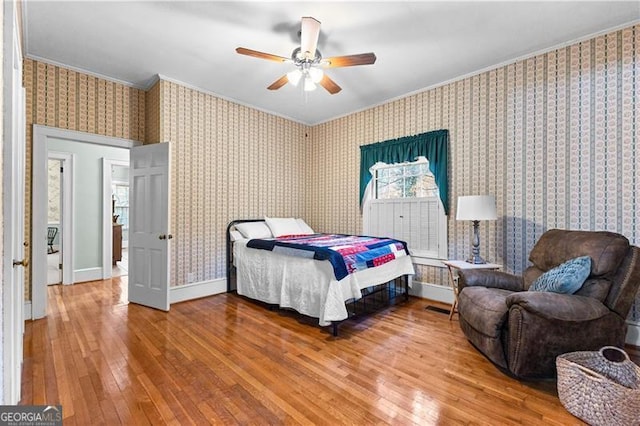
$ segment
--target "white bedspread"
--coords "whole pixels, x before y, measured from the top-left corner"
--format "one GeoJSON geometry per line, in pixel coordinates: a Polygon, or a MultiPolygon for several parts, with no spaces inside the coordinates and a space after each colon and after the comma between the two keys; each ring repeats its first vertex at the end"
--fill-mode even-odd
{"type": "Polygon", "coordinates": [[[415,273],[410,256],[404,256],[377,267],[356,272],[337,282],[330,262],[289,256],[264,250],[248,248],[245,240],[234,242],[234,263],[237,269],[237,292],[241,295],[270,304],[276,304],[281,307],[294,309],[301,313],[318,319],[321,326],[330,325],[331,321],[345,320],[348,316],[345,304],[347,300],[361,298],[361,289],[390,281],[403,275],[415,273]]]}

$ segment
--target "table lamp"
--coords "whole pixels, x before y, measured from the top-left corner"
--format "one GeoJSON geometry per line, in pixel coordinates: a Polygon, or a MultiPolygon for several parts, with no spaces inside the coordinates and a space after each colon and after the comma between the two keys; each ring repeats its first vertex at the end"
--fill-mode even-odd
{"type": "Polygon", "coordinates": [[[471,196],[462,196],[458,197],[456,220],[469,220],[473,221],[474,232],[472,246],[472,253],[467,262],[474,264],[483,264],[487,263],[479,254],[480,239],[479,236],[479,221],[484,220],[496,220],[497,218],[495,197],[492,195],[475,195],[471,196]]]}

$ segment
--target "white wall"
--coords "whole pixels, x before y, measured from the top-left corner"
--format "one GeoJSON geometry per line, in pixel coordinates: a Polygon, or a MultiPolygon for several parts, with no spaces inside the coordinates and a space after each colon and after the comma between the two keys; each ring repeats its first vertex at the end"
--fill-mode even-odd
{"type": "Polygon", "coordinates": [[[103,227],[102,220],[103,205],[102,192],[102,158],[107,158],[112,160],[129,161],[129,150],[124,148],[109,147],[92,144],[59,139],[49,138],[47,148],[58,152],[75,153],[74,166],[74,218],[75,222],[73,226],[74,238],[74,270],[80,270],[94,268],[102,268],[102,231],[103,227]]]}

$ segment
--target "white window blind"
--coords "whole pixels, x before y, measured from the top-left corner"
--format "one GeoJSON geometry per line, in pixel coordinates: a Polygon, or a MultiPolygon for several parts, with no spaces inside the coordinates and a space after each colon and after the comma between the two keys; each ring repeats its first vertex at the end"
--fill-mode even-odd
{"type": "Polygon", "coordinates": [[[395,238],[407,242],[412,257],[443,259],[447,259],[447,232],[446,217],[438,197],[431,197],[387,199],[378,199],[370,200],[365,207],[365,233],[368,235],[395,238]]]}

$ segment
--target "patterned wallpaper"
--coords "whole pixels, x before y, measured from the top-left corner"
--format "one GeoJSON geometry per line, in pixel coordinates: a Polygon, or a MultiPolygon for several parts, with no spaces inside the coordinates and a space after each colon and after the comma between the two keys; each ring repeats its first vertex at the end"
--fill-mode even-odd
{"type": "MultiPolygon", "coordinates": [[[[499,220],[481,223],[481,253],[486,259],[503,264],[508,271],[521,272],[528,264],[528,253],[541,234],[551,228],[606,230],[622,233],[635,245],[640,245],[640,145],[640,26],[635,26],[544,54],[310,128],[309,158],[323,159],[308,164],[306,216],[318,229],[357,233],[362,232],[358,198],[359,145],[438,129],[450,129],[450,192],[452,212],[449,218],[449,258],[462,259],[468,255],[472,230],[471,223],[454,221],[457,196],[488,193],[496,195],[499,220]]],[[[417,280],[448,285],[444,269],[420,265],[417,280]]],[[[640,297],[632,313],[633,320],[640,321],[640,297]]]]}
{"type": "Polygon", "coordinates": [[[225,240],[227,223],[234,219],[269,216],[303,217],[304,204],[304,173],[308,158],[304,149],[306,126],[202,93],[168,81],[159,81],[160,121],[159,140],[171,142],[171,232],[174,236],[171,246],[171,285],[179,285],[225,277],[226,253],[225,240]]]}
{"type": "Polygon", "coordinates": [[[145,143],[156,143],[161,142],[160,137],[160,131],[161,127],[160,122],[160,81],[158,81],[145,93],[145,143]]]}
{"type": "MultiPolygon", "coordinates": [[[[636,147],[639,131],[640,65],[640,26],[635,26],[442,86],[310,128],[167,81],[160,81],[146,93],[55,66],[25,60],[25,85],[27,89],[27,154],[30,159],[31,124],[35,123],[136,139],[147,142],[170,141],[172,145],[171,208],[172,245],[171,284],[178,285],[224,277],[224,231],[229,219],[266,216],[304,216],[312,227],[321,231],[361,233],[361,217],[358,200],[359,145],[445,128],[450,130],[450,188],[452,211],[449,221],[449,258],[465,258],[470,246],[471,224],[455,222],[455,201],[458,195],[493,193],[497,197],[499,220],[481,224],[482,253],[485,258],[504,264],[507,271],[520,272],[527,266],[527,254],[542,232],[553,227],[577,229],[605,229],[623,233],[636,245],[640,244],[637,189],[640,185],[640,148],[636,147]]],[[[418,266],[419,281],[448,285],[443,269],[418,266]]],[[[640,321],[639,300],[631,316],[640,321]]]]}
{"type": "Polygon", "coordinates": [[[61,164],[60,160],[48,160],[48,223],[54,223],[59,224],[61,219],[60,214],[61,194],[60,189],[60,172],[61,164]]]}
{"type": "MultiPolygon", "coordinates": [[[[132,88],[92,76],[41,62],[25,59],[23,63],[23,82],[26,92],[26,193],[31,195],[31,156],[33,143],[32,128],[33,124],[37,124],[141,141],[145,141],[145,91],[132,88]]],[[[31,220],[32,200],[27,196],[26,203],[25,234],[28,241],[31,236],[31,220]]],[[[30,269],[27,269],[25,290],[26,296],[30,299],[30,269]]]]}

